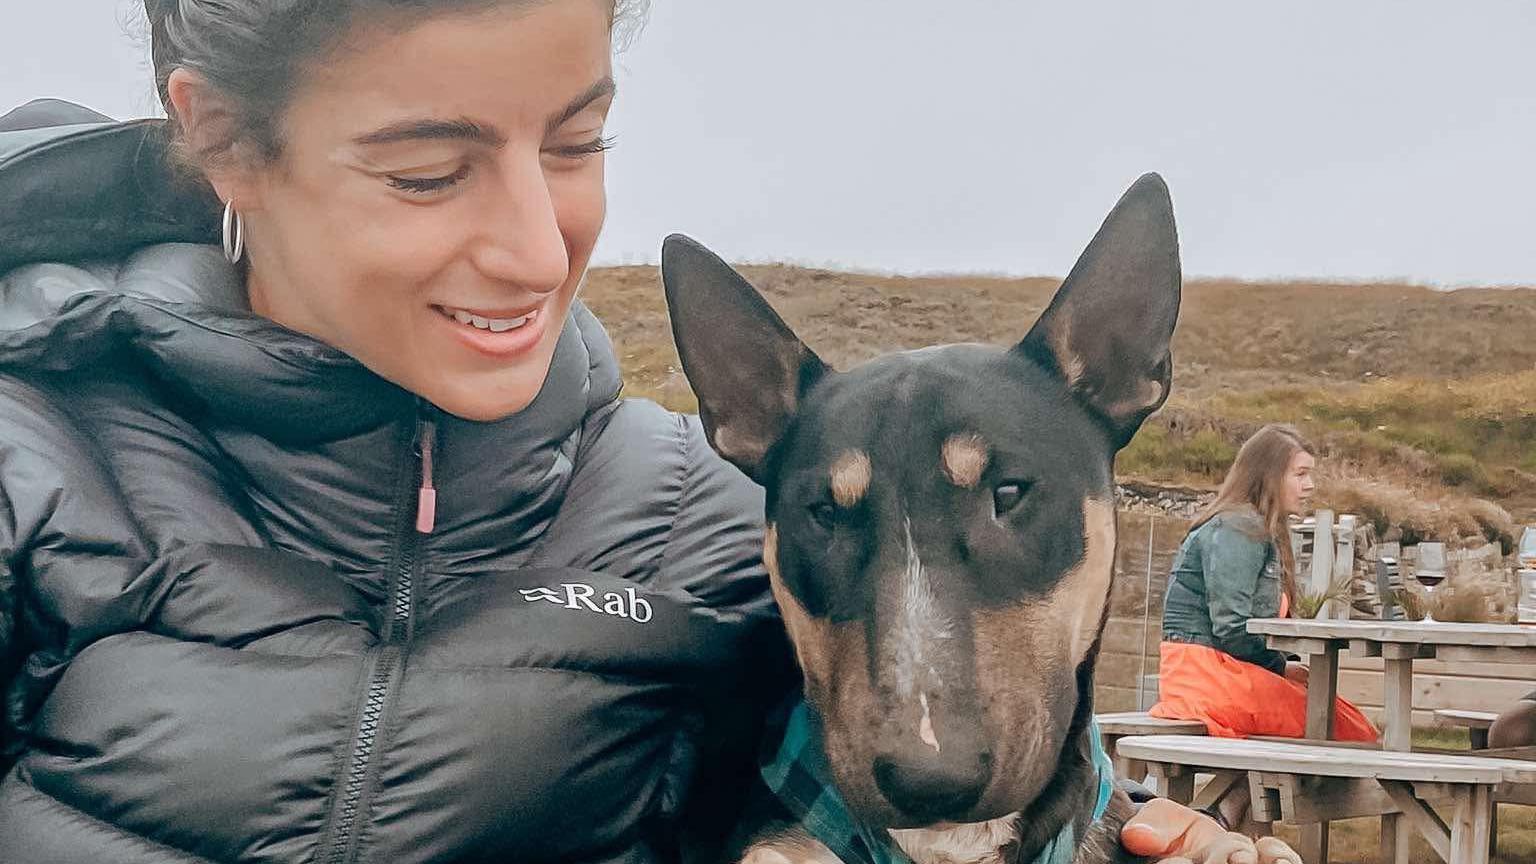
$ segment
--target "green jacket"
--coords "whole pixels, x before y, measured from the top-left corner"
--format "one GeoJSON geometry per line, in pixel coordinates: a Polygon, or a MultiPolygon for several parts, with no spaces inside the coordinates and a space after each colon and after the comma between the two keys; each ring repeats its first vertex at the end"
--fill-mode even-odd
{"type": "Polygon", "coordinates": [[[1278,674],[1284,673],[1288,655],[1268,648],[1263,637],[1247,633],[1246,624],[1249,619],[1279,617],[1282,592],[1281,567],[1274,542],[1269,538],[1257,511],[1250,508],[1224,512],[1187,534],[1173,566],[1167,590],[1163,622],[1164,640],[1209,646],[1278,674]]]}

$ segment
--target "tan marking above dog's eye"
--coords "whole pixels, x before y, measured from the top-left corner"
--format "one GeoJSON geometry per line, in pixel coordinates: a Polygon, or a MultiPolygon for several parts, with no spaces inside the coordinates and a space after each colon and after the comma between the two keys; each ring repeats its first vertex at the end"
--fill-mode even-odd
{"type": "Polygon", "coordinates": [[[968,489],[975,488],[979,482],[986,467],[989,457],[987,445],[984,439],[975,434],[965,433],[951,436],[944,443],[941,449],[941,465],[946,476],[954,485],[968,489]]]}
{"type": "Polygon", "coordinates": [[[832,498],[840,508],[851,508],[862,500],[868,491],[872,476],[871,462],[867,454],[859,450],[848,450],[841,454],[833,464],[830,475],[832,498]]]}

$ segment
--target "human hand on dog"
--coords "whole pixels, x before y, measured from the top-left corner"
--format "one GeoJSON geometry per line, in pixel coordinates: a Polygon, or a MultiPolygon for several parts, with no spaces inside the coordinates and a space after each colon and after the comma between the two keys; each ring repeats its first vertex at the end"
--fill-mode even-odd
{"type": "Polygon", "coordinates": [[[1287,662],[1285,670],[1284,677],[1291,681],[1304,687],[1308,686],[1309,682],[1309,667],[1301,663],[1295,662],[1287,662]]]}
{"type": "Polygon", "coordinates": [[[1282,841],[1271,837],[1255,841],[1241,834],[1226,831],[1212,818],[1166,799],[1157,799],[1148,803],[1122,827],[1121,841],[1128,852],[1149,858],[1160,864],[1303,864],[1301,857],[1282,841]]]}

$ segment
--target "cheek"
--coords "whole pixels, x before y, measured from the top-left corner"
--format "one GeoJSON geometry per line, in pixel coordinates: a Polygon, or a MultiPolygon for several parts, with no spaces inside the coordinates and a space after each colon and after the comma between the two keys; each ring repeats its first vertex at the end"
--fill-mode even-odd
{"type": "Polygon", "coordinates": [[[550,182],[550,189],[560,230],[570,254],[573,272],[578,273],[584,270],[604,223],[606,215],[606,199],[604,166],[600,157],[594,157],[595,164],[564,176],[553,178],[550,182]]]}

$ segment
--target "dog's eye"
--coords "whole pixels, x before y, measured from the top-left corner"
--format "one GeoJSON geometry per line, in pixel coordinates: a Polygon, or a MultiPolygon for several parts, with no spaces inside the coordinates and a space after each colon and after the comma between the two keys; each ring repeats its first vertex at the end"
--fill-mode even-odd
{"type": "Polygon", "coordinates": [[[1028,489],[1027,484],[1019,482],[1011,482],[998,485],[993,491],[995,516],[1001,517],[1016,508],[1022,501],[1028,489]]]}
{"type": "Polygon", "coordinates": [[[818,526],[826,530],[830,530],[835,526],[837,519],[837,510],[831,503],[819,502],[808,506],[809,514],[818,526]]]}

